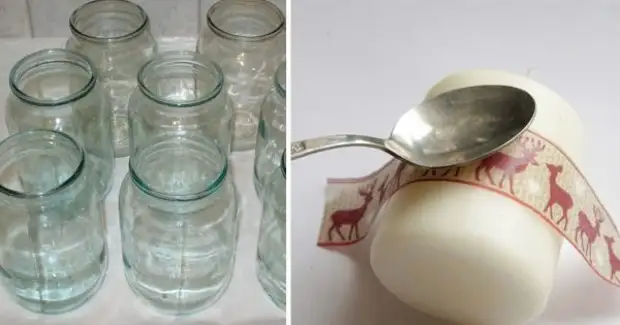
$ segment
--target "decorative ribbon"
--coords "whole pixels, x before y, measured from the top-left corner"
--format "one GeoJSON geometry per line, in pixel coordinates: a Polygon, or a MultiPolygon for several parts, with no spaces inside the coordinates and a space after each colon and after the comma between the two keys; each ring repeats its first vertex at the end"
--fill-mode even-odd
{"type": "Polygon", "coordinates": [[[620,256],[617,251],[620,246],[620,235],[617,228],[586,179],[576,166],[560,148],[545,138],[531,131],[526,131],[517,141],[491,156],[465,166],[437,169],[420,168],[399,160],[393,160],[366,177],[346,179],[329,179],[326,194],[330,200],[326,202],[325,211],[318,242],[319,247],[351,245],[365,238],[382,205],[401,188],[409,184],[419,182],[453,182],[477,187],[500,194],[532,210],[562,235],[578,250],[593,270],[609,283],[620,286],[620,256]]]}

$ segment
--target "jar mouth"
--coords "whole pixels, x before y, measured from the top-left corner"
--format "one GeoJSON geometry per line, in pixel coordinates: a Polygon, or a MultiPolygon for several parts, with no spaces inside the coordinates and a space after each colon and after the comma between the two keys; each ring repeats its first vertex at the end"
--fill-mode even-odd
{"type": "Polygon", "coordinates": [[[0,168],[0,192],[8,196],[19,199],[35,199],[49,197],[70,186],[82,173],[85,167],[85,155],[84,151],[73,138],[61,132],[49,130],[32,130],[11,135],[0,143],[0,168]]]}
{"type": "Polygon", "coordinates": [[[94,42],[111,42],[127,40],[133,38],[138,35],[147,28],[149,21],[148,15],[142,7],[129,1],[121,0],[93,0],[82,5],[74,10],[70,18],[70,29],[72,34],[79,38],[94,42]]]}
{"type": "Polygon", "coordinates": [[[277,91],[282,97],[286,98],[286,62],[284,62],[280,64],[280,65],[277,69],[275,75],[274,81],[275,87],[277,91]]]}
{"type": "Polygon", "coordinates": [[[144,95],[156,102],[167,106],[186,107],[200,105],[218,96],[223,88],[224,80],[223,72],[218,65],[201,54],[188,51],[162,52],[143,66],[138,73],[138,82],[139,88],[144,95]]]}
{"type": "Polygon", "coordinates": [[[163,134],[151,140],[129,158],[129,170],[133,183],[142,191],[149,195],[163,200],[174,201],[191,201],[207,197],[217,192],[223,183],[228,173],[228,160],[217,144],[212,140],[202,137],[183,136],[167,134],[163,134]]]}
{"type": "Polygon", "coordinates": [[[254,41],[263,41],[276,36],[285,28],[285,16],[279,8],[270,2],[265,0],[221,0],[210,7],[207,16],[207,26],[217,35],[221,37],[233,40],[254,41]]]}
{"type": "Polygon", "coordinates": [[[92,62],[86,57],[76,52],[63,49],[46,49],[25,56],[16,63],[11,70],[9,78],[9,85],[12,92],[21,100],[36,106],[52,106],[63,105],[80,99],[88,94],[94,87],[96,83],[96,77],[92,62]]]}

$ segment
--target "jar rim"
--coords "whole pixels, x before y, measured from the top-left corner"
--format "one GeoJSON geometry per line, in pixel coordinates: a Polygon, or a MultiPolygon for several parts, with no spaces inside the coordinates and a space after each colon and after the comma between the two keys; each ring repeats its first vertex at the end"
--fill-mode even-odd
{"type": "Polygon", "coordinates": [[[73,35],[81,39],[96,43],[106,43],[126,41],[134,38],[142,33],[149,26],[149,17],[145,10],[139,5],[130,1],[124,0],[92,0],[81,5],[72,12],[69,21],[69,27],[72,34],[73,35]],[[80,12],[92,5],[99,5],[105,2],[112,3],[121,3],[126,4],[135,9],[136,9],[141,20],[140,25],[132,31],[122,35],[111,37],[102,37],[90,35],[83,32],[76,26],[77,19],[80,12]]]}
{"type": "Polygon", "coordinates": [[[237,41],[258,42],[267,40],[272,38],[279,34],[284,28],[286,24],[286,20],[284,15],[280,9],[274,4],[266,0],[219,0],[209,8],[206,19],[207,25],[217,36],[230,40],[237,41]],[[260,35],[250,36],[237,34],[229,32],[224,29],[219,27],[213,20],[213,17],[218,9],[229,4],[240,1],[247,2],[253,2],[264,6],[278,16],[279,23],[270,31],[260,35]]]}
{"type": "Polygon", "coordinates": [[[204,104],[218,96],[222,90],[224,85],[224,74],[218,64],[199,53],[190,51],[167,51],[159,53],[153,58],[146,63],[139,69],[137,77],[138,87],[143,94],[157,103],[168,106],[177,107],[191,107],[204,104]],[[189,100],[170,100],[164,99],[152,92],[150,88],[144,82],[145,76],[148,70],[167,65],[173,66],[181,63],[202,69],[211,71],[214,75],[216,82],[213,88],[205,95],[195,99],[189,100]]]}
{"type": "Polygon", "coordinates": [[[92,61],[87,57],[77,52],[59,48],[41,50],[27,55],[19,60],[12,68],[9,75],[9,86],[11,90],[20,100],[36,106],[57,106],[62,105],[76,101],[84,97],[94,88],[97,81],[96,73],[92,61]],[[52,63],[60,63],[71,64],[80,68],[89,74],[90,78],[82,88],[66,96],[56,99],[41,99],[33,97],[21,90],[18,84],[19,80],[29,71],[40,66],[52,63]],[[54,56],[59,55],[64,56],[64,58],[54,56]],[[28,63],[32,63],[32,66],[27,66],[28,63]],[[25,67],[24,71],[19,70],[25,67]]]}
{"type": "Polygon", "coordinates": [[[85,153],[83,148],[71,137],[65,133],[56,130],[34,129],[32,130],[26,131],[14,134],[9,136],[0,142],[0,148],[10,142],[15,141],[22,137],[37,135],[37,134],[50,137],[58,137],[68,141],[79,153],[80,157],[80,162],[68,178],[53,188],[43,193],[27,193],[18,191],[8,188],[1,184],[0,185],[0,193],[4,194],[13,198],[20,199],[38,199],[50,197],[64,190],[76,181],[80,176],[82,174],[85,167],[85,153]]]}
{"type": "Polygon", "coordinates": [[[208,141],[217,152],[222,159],[223,166],[221,168],[217,176],[201,190],[196,192],[184,194],[177,194],[156,190],[143,181],[139,174],[134,167],[134,161],[140,156],[137,154],[131,155],[129,159],[128,166],[129,174],[133,183],[143,192],[151,196],[165,201],[182,202],[186,202],[193,201],[208,197],[217,191],[224,182],[228,175],[229,167],[229,162],[221,147],[214,141],[208,141]]]}

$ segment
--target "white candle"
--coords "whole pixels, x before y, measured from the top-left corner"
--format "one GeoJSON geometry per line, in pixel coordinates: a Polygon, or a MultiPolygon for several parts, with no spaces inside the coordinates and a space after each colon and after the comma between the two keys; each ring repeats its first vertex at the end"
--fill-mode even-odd
{"type": "MultiPolygon", "coordinates": [[[[379,226],[371,246],[371,265],[380,282],[399,299],[420,311],[461,324],[476,325],[510,325],[523,324],[539,315],[544,310],[552,288],[555,271],[563,238],[537,215],[513,201],[490,191],[462,184],[442,182],[423,182],[406,186],[393,196],[378,218],[379,226]]],[[[442,80],[428,92],[429,97],[452,89],[481,84],[497,84],[519,87],[531,93],[537,102],[537,113],[531,129],[555,143],[579,166],[582,159],[583,141],[583,128],[577,115],[568,103],[551,90],[528,78],[502,71],[475,70],[457,73],[442,80]]]]}

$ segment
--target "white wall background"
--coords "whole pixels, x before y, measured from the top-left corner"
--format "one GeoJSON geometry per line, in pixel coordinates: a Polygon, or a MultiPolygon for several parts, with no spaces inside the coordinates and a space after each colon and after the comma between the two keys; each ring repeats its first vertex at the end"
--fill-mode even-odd
{"type": "MultiPolygon", "coordinates": [[[[0,0],[0,38],[64,37],[69,35],[68,21],[71,14],[76,7],[90,0],[0,0]]],[[[146,10],[150,17],[152,33],[157,37],[193,37],[197,34],[208,9],[217,0],[133,0],[146,10]]],[[[285,12],[286,0],[271,0],[285,12]]]]}

